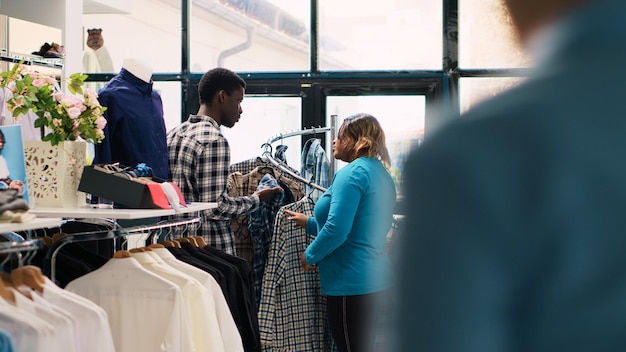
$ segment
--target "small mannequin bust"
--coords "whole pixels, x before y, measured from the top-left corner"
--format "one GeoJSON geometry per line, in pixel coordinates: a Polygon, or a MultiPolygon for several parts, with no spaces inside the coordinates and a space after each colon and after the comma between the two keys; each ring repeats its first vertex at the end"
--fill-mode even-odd
{"type": "Polygon", "coordinates": [[[88,34],[88,38],[86,43],[88,47],[94,50],[94,51],[99,49],[102,47],[104,43],[102,35],[102,29],[100,28],[92,28],[94,29],[89,29],[87,30],[88,34]]]}
{"type": "Polygon", "coordinates": [[[122,67],[138,78],[148,83],[151,81],[152,69],[146,62],[136,59],[128,58],[124,59],[122,67]]]}

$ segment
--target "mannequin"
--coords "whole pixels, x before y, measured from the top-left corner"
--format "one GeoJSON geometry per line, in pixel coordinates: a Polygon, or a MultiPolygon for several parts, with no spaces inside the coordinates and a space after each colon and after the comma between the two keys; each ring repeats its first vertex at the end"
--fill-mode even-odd
{"type": "Polygon", "coordinates": [[[131,73],[138,78],[142,80],[147,83],[151,83],[152,69],[149,64],[145,62],[138,59],[129,58],[124,59],[122,67],[131,73]]]}
{"type": "Polygon", "coordinates": [[[105,139],[95,146],[95,155],[94,164],[105,164],[119,162],[122,166],[133,167],[139,163],[144,163],[153,169],[153,175],[161,179],[168,179],[168,152],[166,142],[166,134],[162,100],[159,92],[153,89],[152,70],[151,66],[143,60],[132,58],[126,58],[119,73],[108,82],[98,93],[98,99],[102,106],[108,107],[103,116],[108,120],[104,130],[105,139]]]}

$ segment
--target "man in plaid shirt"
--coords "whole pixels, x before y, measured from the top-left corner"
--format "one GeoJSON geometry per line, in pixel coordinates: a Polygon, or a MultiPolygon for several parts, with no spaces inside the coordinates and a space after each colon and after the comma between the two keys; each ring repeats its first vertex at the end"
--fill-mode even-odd
{"type": "Polygon", "coordinates": [[[187,201],[194,202],[217,202],[219,207],[203,212],[198,235],[202,235],[209,245],[222,249],[230,254],[235,254],[234,238],[230,226],[231,219],[255,209],[260,202],[272,199],[276,193],[281,191],[280,187],[261,190],[249,196],[230,197],[227,189],[230,161],[230,148],[227,139],[221,134],[220,126],[233,127],[239,120],[242,112],[241,103],[244,97],[246,84],[242,78],[232,71],[222,68],[215,68],[204,74],[199,83],[198,89],[200,105],[197,115],[190,115],[188,120],[171,130],[167,135],[167,142],[169,154],[169,178],[178,185],[187,201]]]}

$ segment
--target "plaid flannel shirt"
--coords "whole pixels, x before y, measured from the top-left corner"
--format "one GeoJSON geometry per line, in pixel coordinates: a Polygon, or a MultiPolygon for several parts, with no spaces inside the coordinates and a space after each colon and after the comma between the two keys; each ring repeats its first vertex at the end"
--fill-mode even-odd
{"type": "Polygon", "coordinates": [[[313,240],[315,236],[306,234],[305,230],[297,226],[294,222],[287,220],[288,214],[283,211],[287,209],[313,216],[313,204],[310,198],[304,198],[296,202],[281,207],[276,216],[273,233],[262,283],[262,291],[259,309],[259,327],[263,352],[329,352],[336,351],[336,347],[332,340],[326,315],[326,297],[320,293],[319,275],[317,271],[309,272],[303,270],[299,257],[313,240]]]}
{"type": "MultiPolygon", "coordinates": [[[[169,155],[169,178],[178,185],[186,201],[195,202],[218,202],[218,207],[202,212],[202,221],[198,230],[198,235],[202,235],[206,242],[211,246],[225,250],[228,254],[236,254],[234,238],[230,228],[230,220],[256,208],[260,202],[258,196],[254,195],[235,197],[229,195],[227,187],[227,179],[229,174],[230,154],[230,148],[227,140],[221,133],[218,123],[209,116],[190,115],[189,119],[171,130],[167,135],[167,140],[169,155]]],[[[191,217],[195,214],[181,215],[175,217],[191,217]]]]}

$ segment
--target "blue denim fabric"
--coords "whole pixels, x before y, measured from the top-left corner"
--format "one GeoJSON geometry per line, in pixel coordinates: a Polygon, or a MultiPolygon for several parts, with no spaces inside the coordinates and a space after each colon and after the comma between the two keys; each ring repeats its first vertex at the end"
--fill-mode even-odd
{"type": "MultiPolygon", "coordinates": [[[[301,175],[307,180],[325,188],[329,187],[331,182],[330,167],[330,162],[323,147],[322,147],[320,138],[313,138],[306,141],[301,156],[301,175]]],[[[306,192],[312,200],[317,201],[323,192],[308,185],[305,185],[306,192]]]]}
{"type": "Polygon", "coordinates": [[[288,148],[288,146],[286,145],[278,145],[276,148],[275,154],[274,155],[275,159],[281,161],[286,164],[287,164],[287,161],[285,153],[288,148]]]}
{"type": "MultiPolygon", "coordinates": [[[[275,196],[272,200],[260,203],[260,205],[249,214],[248,230],[254,244],[254,253],[253,258],[255,279],[254,283],[257,307],[260,302],[263,274],[268,255],[275,217],[281,205],[284,195],[284,191],[275,196]]],[[[278,181],[271,174],[265,174],[260,181],[256,191],[270,188],[279,187],[278,181]]]]}

